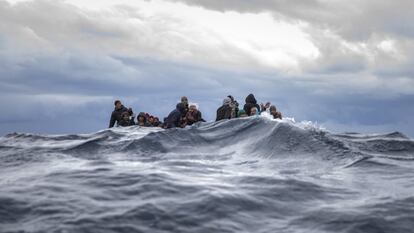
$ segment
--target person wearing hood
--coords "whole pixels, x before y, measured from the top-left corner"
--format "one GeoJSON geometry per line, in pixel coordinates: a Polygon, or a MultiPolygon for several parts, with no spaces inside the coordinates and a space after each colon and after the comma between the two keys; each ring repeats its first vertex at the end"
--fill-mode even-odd
{"type": "Polygon", "coordinates": [[[244,109],[245,113],[249,116],[251,116],[251,110],[253,107],[257,107],[256,108],[259,112],[261,108],[260,107],[257,103],[257,101],[254,96],[253,94],[249,94],[246,98],[246,102],[243,109],[244,109]]]}
{"type": "Polygon", "coordinates": [[[182,126],[181,122],[186,113],[186,104],[181,102],[176,105],[176,109],[171,112],[165,119],[164,122],[164,128],[169,128],[182,127],[182,126]]]}
{"type": "Polygon", "coordinates": [[[193,104],[194,105],[190,105],[189,110],[186,115],[186,125],[192,125],[197,122],[205,122],[205,121],[202,117],[202,116],[201,112],[197,109],[197,106],[193,104]]]}
{"type": "Polygon", "coordinates": [[[147,122],[152,126],[154,126],[154,116],[150,115],[147,119],[147,122]]]}
{"type": "Polygon", "coordinates": [[[111,128],[115,126],[115,123],[119,124],[122,119],[122,113],[127,112],[128,112],[128,109],[124,106],[122,104],[120,100],[117,100],[114,102],[115,108],[111,115],[109,126],[109,128],[111,128]]]}
{"type": "Polygon", "coordinates": [[[232,117],[232,112],[233,110],[231,106],[232,101],[231,98],[227,97],[223,100],[223,105],[217,109],[217,114],[216,121],[218,121],[226,119],[231,119],[232,117]]]}
{"type": "Polygon", "coordinates": [[[119,123],[119,126],[124,127],[132,126],[135,125],[134,121],[131,121],[131,116],[129,111],[128,111],[121,113],[121,118],[122,118],[119,123]]]}
{"type": "Polygon", "coordinates": [[[162,124],[159,119],[158,117],[154,117],[153,126],[156,127],[161,127],[162,125],[162,124]]]}
{"type": "Polygon", "coordinates": [[[141,112],[137,117],[137,121],[136,125],[143,127],[149,127],[152,126],[148,123],[146,114],[143,112],[141,112]]]}

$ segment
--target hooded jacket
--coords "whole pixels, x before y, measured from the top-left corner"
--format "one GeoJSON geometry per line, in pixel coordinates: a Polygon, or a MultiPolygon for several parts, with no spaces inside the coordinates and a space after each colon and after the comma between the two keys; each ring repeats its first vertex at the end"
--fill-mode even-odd
{"type": "Polygon", "coordinates": [[[115,126],[115,123],[117,123],[119,124],[122,119],[122,113],[128,111],[128,109],[122,105],[120,109],[117,109],[115,108],[111,115],[110,123],[109,124],[109,128],[111,128],[115,126]]]}
{"type": "Polygon", "coordinates": [[[145,127],[149,127],[152,126],[148,123],[147,119],[147,115],[143,112],[141,112],[137,117],[137,121],[136,125],[145,127]],[[141,122],[139,122],[139,117],[143,117],[144,119],[143,125],[140,125],[141,122]]]}
{"type": "Polygon", "coordinates": [[[184,103],[179,103],[176,105],[176,109],[171,112],[165,120],[165,127],[168,128],[181,127],[181,118],[185,115],[186,111],[186,107],[184,103]]]}
{"type": "Polygon", "coordinates": [[[225,119],[231,119],[232,115],[232,110],[233,110],[231,106],[230,107],[231,101],[231,99],[229,98],[225,98],[223,101],[223,105],[217,109],[217,114],[216,121],[219,121],[225,119]]]}
{"type": "Polygon", "coordinates": [[[244,109],[244,110],[249,117],[251,113],[251,108],[256,107],[260,114],[261,109],[259,105],[257,104],[257,100],[255,98],[253,94],[249,94],[246,98],[246,102],[243,109],[244,109]]]}

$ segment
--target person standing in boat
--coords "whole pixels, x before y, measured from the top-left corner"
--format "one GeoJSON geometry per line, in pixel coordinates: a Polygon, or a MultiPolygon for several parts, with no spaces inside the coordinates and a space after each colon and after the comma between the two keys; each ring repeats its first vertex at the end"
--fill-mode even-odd
{"type": "Polygon", "coordinates": [[[120,100],[117,100],[114,102],[115,108],[111,115],[109,126],[109,128],[111,128],[115,126],[115,123],[119,124],[122,119],[122,113],[127,112],[128,112],[128,109],[122,104],[120,100]]]}

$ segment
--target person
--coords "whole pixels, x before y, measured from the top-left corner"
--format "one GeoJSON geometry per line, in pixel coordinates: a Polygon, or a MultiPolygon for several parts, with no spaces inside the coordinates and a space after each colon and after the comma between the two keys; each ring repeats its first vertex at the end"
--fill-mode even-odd
{"type": "Polygon", "coordinates": [[[154,116],[150,115],[147,119],[147,122],[152,126],[154,126],[154,116]]]}
{"type": "Polygon", "coordinates": [[[244,109],[242,109],[238,111],[238,118],[244,118],[249,116],[245,113],[244,109]]]}
{"type": "Polygon", "coordinates": [[[152,126],[147,122],[147,117],[145,113],[143,112],[141,112],[137,117],[137,121],[136,125],[143,127],[148,127],[152,126]]]}
{"type": "Polygon", "coordinates": [[[246,98],[245,100],[246,102],[243,108],[245,112],[248,116],[251,116],[251,109],[254,107],[256,107],[257,110],[259,110],[261,109],[259,105],[257,104],[257,100],[255,98],[253,94],[249,94],[246,98]]]}
{"type": "Polygon", "coordinates": [[[133,120],[135,120],[135,116],[133,111],[132,108],[128,108],[129,117],[130,119],[130,123],[128,124],[133,125],[135,125],[135,121],[133,120]]]}
{"type": "Polygon", "coordinates": [[[232,108],[231,117],[232,118],[237,118],[238,116],[239,108],[239,104],[234,98],[232,95],[228,95],[230,96],[226,96],[231,99],[230,107],[232,108]]]}
{"type": "Polygon", "coordinates": [[[256,107],[252,107],[250,111],[250,115],[248,116],[255,116],[260,115],[258,113],[258,109],[256,107]]]}
{"type": "Polygon", "coordinates": [[[128,111],[121,113],[121,119],[119,123],[119,126],[123,127],[127,127],[130,126],[135,125],[134,121],[131,121],[130,115],[129,111],[128,111]]]}
{"type": "Polygon", "coordinates": [[[186,96],[182,96],[181,99],[181,104],[182,102],[185,106],[185,110],[186,108],[185,113],[186,114],[188,112],[189,108],[189,102],[187,97],[186,96]]]}
{"type": "Polygon", "coordinates": [[[282,119],[282,115],[281,112],[277,111],[277,110],[276,106],[272,105],[269,110],[270,110],[270,114],[272,115],[274,119],[282,119]]]}
{"type": "Polygon", "coordinates": [[[228,97],[226,97],[223,101],[223,105],[217,109],[217,112],[216,121],[219,121],[225,119],[231,119],[232,117],[232,110],[233,110],[231,106],[231,99],[228,97]]]}
{"type": "Polygon", "coordinates": [[[164,128],[168,128],[183,127],[182,123],[182,118],[185,116],[186,112],[186,107],[185,103],[181,102],[176,105],[176,109],[171,112],[164,120],[164,128]]]}
{"type": "Polygon", "coordinates": [[[162,125],[162,123],[160,122],[158,117],[154,117],[153,126],[156,127],[161,127],[162,125]]]}
{"type": "Polygon", "coordinates": [[[114,102],[115,108],[111,115],[109,126],[109,128],[111,128],[115,126],[115,123],[119,124],[122,119],[122,114],[123,112],[127,112],[129,110],[124,106],[123,106],[120,100],[117,100],[114,102]]]}
{"type": "Polygon", "coordinates": [[[268,108],[272,105],[270,104],[272,103],[268,102],[265,104],[261,103],[260,105],[261,109],[261,112],[266,112],[268,108]]]}
{"type": "Polygon", "coordinates": [[[189,110],[187,113],[185,117],[186,121],[186,125],[192,125],[197,122],[201,122],[200,121],[204,122],[206,121],[202,119],[202,115],[200,111],[198,110],[196,105],[190,105],[189,110]]]}

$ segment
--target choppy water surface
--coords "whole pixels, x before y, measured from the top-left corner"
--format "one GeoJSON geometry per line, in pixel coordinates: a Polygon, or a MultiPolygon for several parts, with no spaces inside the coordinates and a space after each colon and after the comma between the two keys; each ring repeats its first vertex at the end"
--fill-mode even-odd
{"type": "Polygon", "coordinates": [[[0,232],[249,232],[414,232],[414,141],[397,132],[385,135],[333,134],[313,127],[286,121],[274,121],[263,118],[250,118],[214,123],[207,123],[196,127],[166,130],[135,127],[102,131],[94,134],[84,135],[43,136],[27,134],[12,134],[0,138],[0,232]]]}

